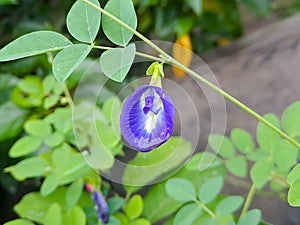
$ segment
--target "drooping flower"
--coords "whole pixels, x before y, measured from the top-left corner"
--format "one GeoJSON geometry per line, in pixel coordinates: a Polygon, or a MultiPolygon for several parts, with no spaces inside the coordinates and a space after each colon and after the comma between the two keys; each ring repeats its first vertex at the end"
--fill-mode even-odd
{"type": "Polygon", "coordinates": [[[97,216],[100,221],[105,224],[108,222],[109,216],[109,209],[108,205],[101,192],[94,190],[93,186],[90,184],[85,184],[86,191],[92,194],[92,199],[96,207],[97,212],[97,216]]]}
{"type": "Polygon", "coordinates": [[[126,100],[123,107],[120,118],[120,122],[121,132],[125,140],[135,149],[142,152],[147,152],[159,146],[167,141],[170,137],[173,131],[175,109],[172,100],[169,96],[165,96],[164,90],[160,87],[153,85],[143,85],[135,90],[135,92],[130,96],[126,100]]]}
{"type": "Polygon", "coordinates": [[[98,219],[103,223],[107,223],[108,222],[109,208],[107,203],[101,193],[97,191],[93,191],[92,194],[92,198],[96,206],[98,219]]]}

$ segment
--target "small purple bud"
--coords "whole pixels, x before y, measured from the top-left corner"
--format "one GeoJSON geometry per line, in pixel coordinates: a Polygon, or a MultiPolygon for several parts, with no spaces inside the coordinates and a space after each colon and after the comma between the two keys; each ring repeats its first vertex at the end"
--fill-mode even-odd
{"type": "Polygon", "coordinates": [[[107,203],[101,193],[97,191],[94,191],[92,194],[92,198],[96,206],[97,210],[97,214],[98,218],[102,223],[106,223],[108,222],[109,208],[107,203]]]}
{"type": "Polygon", "coordinates": [[[173,131],[175,109],[172,100],[169,96],[165,96],[163,89],[157,86],[147,85],[143,85],[135,90],[135,92],[125,101],[120,118],[120,122],[121,132],[125,140],[134,148],[139,151],[144,152],[150,151],[164,143],[169,139],[173,131]]]}

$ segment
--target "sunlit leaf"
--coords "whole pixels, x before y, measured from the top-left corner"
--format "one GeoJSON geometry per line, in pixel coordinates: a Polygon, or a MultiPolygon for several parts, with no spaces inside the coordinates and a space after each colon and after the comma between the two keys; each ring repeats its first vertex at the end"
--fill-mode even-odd
{"type": "Polygon", "coordinates": [[[117,82],[122,82],[125,78],[129,71],[132,65],[135,55],[136,49],[134,44],[131,44],[124,48],[116,48],[105,51],[100,57],[100,65],[103,72],[107,77],[117,82]]]}
{"type": "MultiPolygon", "coordinates": [[[[71,34],[73,37],[82,42],[92,43],[95,39],[100,27],[100,25],[101,13],[96,9],[84,2],[80,0],[79,0],[74,3],[69,12],[67,16],[66,22],[68,30],[71,34]]],[[[97,0],[88,0],[92,3],[99,7],[100,7],[99,1],[97,0]]]]}
{"type": "Polygon", "coordinates": [[[241,129],[237,128],[236,128],[231,131],[230,136],[231,139],[233,144],[240,152],[244,153],[248,153],[254,150],[255,145],[253,139],[249,133],[241,129]]]}
{"type": "MultiPolygon", "coordinates": [[[[133,29],[135,30],[137,26],[137,18],[132,0],[111,0],[105,5],[104,9],[125,23],[133,29]]],[[[114,43],[114,44],[123,46],[127,45],[131,38],[133,37],[133,33],[107,16],[103,14],[102,21],[102,27],[105,34],[108,38],[108,39],[114,43]]]]}
{"type": "Polygon", "coordinates": [[[208,203],[215,199],[220,192],[223,186],[223,178],[218,176],[219,177],[214,177],[207,180],[200,188],[198,195],[199,200],[203,202],[204,203],[208,203]]]}
{"type": "Polygon", "coordinates": [[[254,209],[247,212],[247,213],[240,218],[237,225],[258,225],[261,219],[261,211],[257,209],[254,209]]]}
{"type": "Polygon", "coordinates": [[[262,188],[267,182],[271,174],[272,170],[274,166],[272,161],[268,158],[264,158],[256,162],[253,166],[250,171],[250,176],[253,183],[257,188],[262,188]]]}
{"type": "Polygon", "coordinates": [[[57,51],[69,46],[73,44],[69,40],[62,35],[58,33],[51,31],[37,31],[22,36],[11,42],[0,50],[0,61],[7,61],[26,57],[40,54],[53,51],[57,51]]]}
{"type": "Polygon", "coordinates": [[[124,209],[124,211],[128,217],[132,220],[138,218],[141,214],[143,210],[143,200],[141,196],[139,195],[135,195],[130,198],[130,200],[125,204],[124,209]]]}
{"type": "Polygon", "coordinates": [[[58,53],[55,57],[53,61],[52,68],[53,73],[56,79],[61,82],[65,81],[71,74],[82,62],[87,56],[91,50],[91,46],[84,44],[76,44],[64,49],[58,53]]]}
{"type": "Polygon", "coordinates": [[[211,134],[208,141],[210,146],[214,152],[215,152],[224,158],[230,158],[234,156],[235,154],[235,150],[230,140],[226,137],[222,135],[216,134],[211,134]]]}
{"type": "Polygon", "coordinates": [[[61,208],[57,203],[53,203],[47,210],[44,217],[44,225],[60,225],[62,221],[62,213],[61,208]]]}
{"type": "Polygon", "coordinates": [[[186,179],[180,178],[171,178],[171,179],[167,181],[165,188],[169,196],[174,199],[180,202],[186,202],[193,201],[196,197],[196,193],[195,188],[193,185],[193,183],[186,179]]]}
{"type": "Polygon", "coordinates": [[[42,144],[42,140],[36,137],[32,136],[24,136],[16,141],[9,151],[9,156],[14,158],[26,155],[37,150],[42,144]]]}
{"type": "Polygon", "coordinates": [[[9,221],[3,224],[4,225],[33,225],[35,224],[26,219],[14,219],[16,220],[9,221]]]}
{"type": "Polygon", "coordinates": [[[243,201],[243,197],[239,196],[230,196],[226,197],[217,204],[216,209],[216,214],[220,216],[226,216],[235,211],[239,208],[240,208],[244,200],[243,201]]]}
{"type": "Polygon", "coordinates": [[[66,192],[66,202],[69,207],[71,207],[75,205],[79,199],[83,190],[84,183],[83,182],[80,178],[79,180],[73,182],[68,188],[66,192]]]}
{"type": "Polygon", "coordinates": [[[186,205],[179,210],[176,215],[174,219],[174,225],[192,225],[195,221],[201,214],[202,210],[196,203],[191,203],[187,205],[186,205]]]}

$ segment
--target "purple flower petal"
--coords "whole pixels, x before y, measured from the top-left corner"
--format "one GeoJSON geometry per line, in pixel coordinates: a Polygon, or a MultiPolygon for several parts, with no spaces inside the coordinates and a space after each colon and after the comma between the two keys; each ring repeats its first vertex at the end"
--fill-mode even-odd
{"type": "Polygon", "coordinates": [[[134,148],[143,152],[149,151],[161,145],[169,139],[173,131],[175,109],[172,101],[170,97],[164,95],[164,90],[158,86],[145,85],[140,87],[125,101],[120,118],[120,125],[122,134],[125,140],[134,148]]]}
{"type": "Polygon", "coordinates": [[[107,203],[101,193],[97,191],[94,191],[92,194],[92,198],[96,206],[97,210],[97,214],[98,218],[102,223],[106,223],[108,222],[109,208],[107,203]]]}

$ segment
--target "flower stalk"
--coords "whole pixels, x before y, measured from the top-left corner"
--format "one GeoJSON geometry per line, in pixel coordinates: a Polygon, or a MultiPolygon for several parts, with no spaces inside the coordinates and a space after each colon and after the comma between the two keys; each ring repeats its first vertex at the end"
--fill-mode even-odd
{"type": "Polygon", "coordinates": [[[253,110],[232,96],[215,85],[207,80],[203,77],[189,68],[185,66],[175,59],[169,55],[159,47],[143,35],[122,21],[107,11],[100,7],[87,0],[82,0],[82,1],[96,9],[111,19],[130,31],[159,53],[161,57],[165,62],[178,67],[194,78],[202,82],[206,85],[214,90],[239,107],[258,120],[263,123],[299,149],[300,149],[300,144],[284,132],[279,129],[272,124],[253,110]]]}

